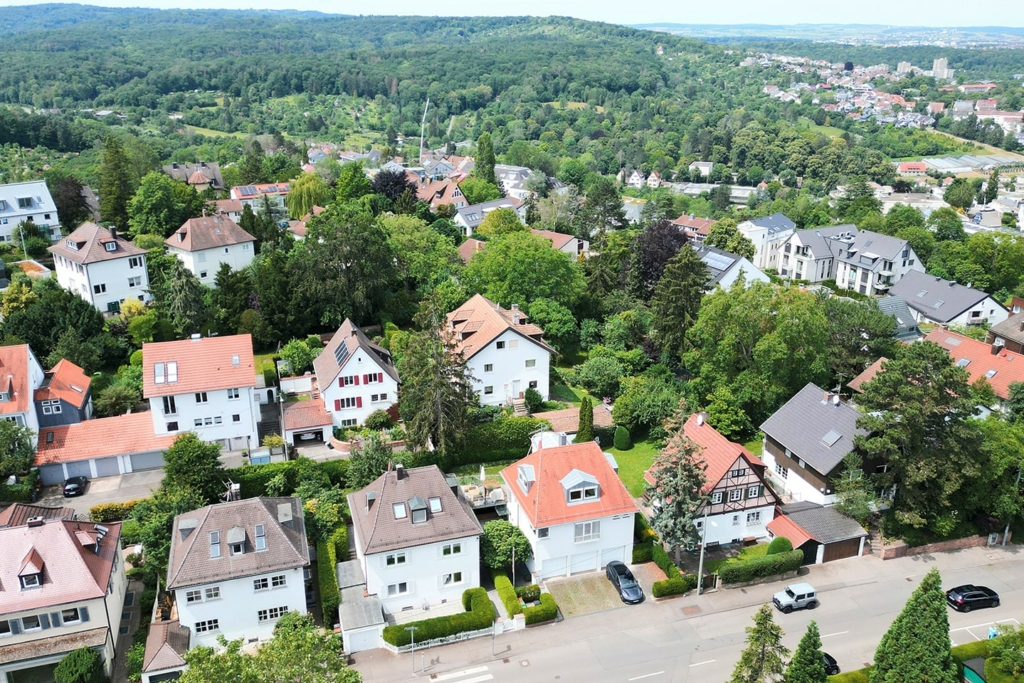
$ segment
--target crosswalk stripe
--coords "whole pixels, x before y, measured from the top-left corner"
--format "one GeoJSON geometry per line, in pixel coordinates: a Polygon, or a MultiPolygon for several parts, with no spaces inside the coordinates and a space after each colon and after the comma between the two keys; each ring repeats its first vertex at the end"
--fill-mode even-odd
{"type": "MultiPolygon", "coordinates": [[[[488,666],[483,666],[465,670],[432,676],[431,675],[430,681],[443,681],[481,673],[488,670],[488,666]]],[[[476,678],[472,683],[476,683],[478,681],[490,680],[494,677],[489,675],[485,678],[476,678]]],[[[471,681],[461,681],[458,683],[471,683],[471,681]]]]}

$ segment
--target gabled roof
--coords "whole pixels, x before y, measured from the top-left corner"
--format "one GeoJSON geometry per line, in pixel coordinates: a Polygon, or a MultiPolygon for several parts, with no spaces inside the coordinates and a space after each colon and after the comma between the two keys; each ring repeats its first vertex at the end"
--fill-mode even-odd
{"type": "MultiPolygon", "coordinates": [[[[947,323],[990,296],[986,293],[960,284],[918,271],[909,271],[889,288],[889,293],[904,299],[908,306],[930,319],[940,323],[947,323]]],[[[991,305],[1006,309],[1001,304],[993,300],[991,305]]]]}
{"type": "Polygon", "coordinates": [[[174,520],[168,565],[167,588],[171,589],[307,566],[309,559],[301,499],[294,497],[260,497],[211,505],[179,515],[174,520]],[[232,532],[241,536],[244,547],[242,555],[232,555],[229,546],[233,539],[228,538],[232,532]],[[255,550],[255,525],[264,525],[266,550],[255,550]],[[211,533],[219,534],[219,557],[211,557],[211,533]]]}
{"type": "Polygon", "coordinates": [[[4,184],[0,185],[0,217],[9,217],[13,219],[17,216],[21,216],[56,210],[56,206],[48,189],[46,182],[39,180],[4,184]],[[29,207],[23,208],[19,207],[19,199],[27,199],[31,202],[29,207]]]}
{"type": "Polygon", "coordinates": [[[189,393],[255,386],[255,368],[251,334],[203,337],[167,342],[143,343],[143,394],[145,398],[189,393]],[[158,382],[155,370],[157,364],[161,364],[163,372],[158,382]],[[170,363],[176,363],[176,380],[171,373],[170,363]]]}
{"type": "Polygon", "coordinates": [[[936,328],[925,337],[925,341],[931,341],[937,343],[948,351],[955,364],[963,366],[969,375],[969,381],[973,383],[984,376],[998,397],[1005,400],[1009,397],[1009,388],[1011,384],[1024,381],[1024,355],[1015,353],[941,328],[936,328]],[[994,347],[997,353],[993,353],[994,347]]]}
{"type": "Polygon", "coordinates": [[[16,503],[3,510],[0,514],[0,527],[19,526],[26,524],[29,518],[41,517],[46,520],[74,520],[76,512],[73,508],[59,507],[50,507],[21,503],[16,503]]]}
{"type": "Polygon", "coordinates": [[[889,359],[881,357],[870,365],[861,373],[847,384],[851,389],[859,393],[863,393],[863,385],[873,379],[881,369],[881,366],[889,359]]]}
{"type": "MultiPolygon", "coordinates": [[[[705,243],[691,245],[699,255],[701,262],[705,264],[709,276],[708,285],[712,286],[721,282],[724,277],[736,267],[740,266],[743,261],[742,257],[711,246],[705,243]]],[[[748,262],[747,267],[759,272],[757,268],[748,262]]]]}
{"type": "Polygon", "coordinates": [[[487,243],[483,241],[472,238],[467,238],[458,248],[459,255],[463,262],[467,263],[471,260],[472,256],[479,252],[483,251],[487,243]]]}
{"type": "Polygon", "coordinates": [[[1012,314],[1005,320],[995,324],[990,327],[990,331],[995,337],[1015,342],[1019,344],[1024,344],[1024,312],[1012,314]]]}
{"type": "Polygon", "coordinates": [[[356,532],[356,541],[365,555],[480,535],[484,532],[468,504],[453,492],[440,469],[435,464],[423,467],[390,469],[364,488],[349,495],[348,502],[356,532]],[[416,499],[425,505],[432,499],[439,499],[440,512],[427,509],[426,522],[412,523],[411,502],[416,499]],[[403,517],[396,517],[395,505],[401,505],[403,517]]]}
{"type": "Polygon", "coordinates": [[[761,431],[790,450],[794,456],[800,458],[809,466],[821,474],[826,476],[836,468],[853,448],[853,438],[858,435],[867,435],[866,431],[856,427],[856,421],[862,416],[854,407],[834,399],[833,395],[810,382],[760,426],[761,431]]]}
{"type": "Polygon", "coordinates": [[[899,341],[912,341],[918,339],[921,335],[920,329],[905,300],[896,296],[885,296],[876,301],[879,310],[895,319],[896,324],[894,335],[899,341]]]}
{"type": "Polygon", "coordinates": [[[795,230],[796,224],[782,213],[776,213],[768,216],[751,219],[749,222],[756,227],[768,229],[769,233],[774,233],[789,230],[795,230]]]}
{"type": "Polygon", "coordinates": [[[638,508],[599,446],[591,442],[539,449],[501,471],[501,475],[533,527],[540,528],[637,512],[638,508]],[[562,482],[574,470],[585,472],[599,484],[599,497],[594,500],[569,504],[562,482]],[[519,466],[532,466],[535,479],[528,492],[524,491],[518,481],[519,466]]]}
{"type": "Polygon", "coordinates": [[[354,355],[357,349],[362,348],[377,365],[397,383],[399,378],[389,351],[373,343],[350,319],[346,319],[314,361],[313,365],[319,386],[323,391],[330,386],[354,355]]]}
{"type": "Polygon", "coordinates": [[[172,446],[176,435],[155,435],[151,415],[146,411],[113,417],[90,419],[78,423],[54,427],[45,427],[40,430],[34,462],[36,466],[85,460],[96,458],[162,451],[172,446]]]}
{"type": "Polygon", "coordinates": [[[698,217],[692,214],[684,214],[678,218],[672,221],[672,224],[688,230],[705,236],[709,233],[710,227],[717,222],[709,218],[698,217]]]}
{"type": "Polygon", "coordinates": [[[873,271],[881,268],[883,260],[894,261],[908,245],[908,241],[870,231],[864,230],[857,233],[853,243],[839,261],[847,262],[860,268],[866,268],[873,271]],[[873,254],[876,258],[873,264],[860,262],[859,257],[873,254]]]}
{"type": "Polygon", "coordinates": [[[34,400],[36,401],[60,399],[80,409],[84,406],[88,397],[91,383],[91,378],[86,375],[83,369],[66,359],[63,359],[46,374],[43,385],[34,391],[34,400]]]}
{"type": "Polygon", "coordinates": [[[577,239],[575,235],[559,233],[551,231],[531,229],[532,234],[542,237],[551,241],[554,249],[560,250],[568,244],[576,240],[577,239]]]}
{"type": "MultiPolygon", "coordinates": [[[[842,514],[832,506],[823,506],[812,502],[804,501],[781,506],[781,512],[794,524],[799,527],[813,539],[823,544],[834,543],[855,538],[865,537],[869,534],[852,518],[842,514]]],[[[798,546],[794,542],[794,548],[798,546]]]]}
{"type": "Polygon", "coordinates": [[[459,201],[460,197],[455,195],[458,186],[457,182],[450,180],[435,180],[424,183],[418,183],[416,189],[416,196],[419,201],[423,201],[428,203],[433,207],[448,204],[453,204],[459,201]]]}
{"type": "Polygon", "coordinates": [[[90,222],[85,222],[70,234],[54,243],[48,250],[52,254],[61,256],[75,263],[86,264],[135,256],[145,255],[146,251],[138,247],[118,234],[114,235],[107,229],[90,222]],[[114,247],[108,247],[111,243],[114,247]]]}
{"type": "Polygon", "coordinates": [[[463,354],[467,360],[483,349],[493,340],[508,330],[513,330],[527,340],[537,345],[550,353],[555,352],[543,339],[543,330],[537,326],[526,322],[528,316],[517,310],[506,310],[477,293],[465,303],[447,316],[447,327],[455,332],[455,351],[463,354]]]}
{"type": "Polygon", "coordinates": [[[184,164],[172,163],[162,167],[163,172],[175,180],[192,184],[210,183],[213,188],[219,190],[223,189],[223,182],[218,162],[199,162],[194,164],[184,164]]]}
{"type": "Polygon", "coordinates": [[[230,213],[241,213],[243,210],[243,205],[241,201],[237,199],[225,199],[221,200],[215,200],[214,204],[217,212],[230,213]]]}
{"type": "Polygon", "coordinates": [[[12,415],[26,412],[32,408],[33,394],[30,373],[32,351],[27,344],[0,347],[0,393],[8,393],[8,400],[0,402],[0,415],[12,415]]]}
{"type": "Polygon", "coordinates": [[[506,197],[478,204],[470,205],[461,208],[456,211],[456,217],[459,217],[465,225],[471,229],[474,229],[479,226],[491,211],[501,208],[505,208],[516,210],[521,206],[521,202],[513,197],[506,197]]]}
{"type": "MultiPolygon", "coordinates": [[[[579,408],[575,407],[566,409],[536,413],[532,415],[535,419],[544,420],[550,424],[553,432],[564,432],[568,434],[576,434],[579,429],[579,408]]],[[[608,406],[602,403],[598,403],[593,406],[593,427],[610,427],[614,424],[611,411],[608,406]]]]}
{"type": "Polygon", "coordinates": [[[0,614],[44,608],[105,597],[114,559],[120,539],[121,523],[109,523],[104,525],[107,531],[99,545],[98,554],[92,546],[86,547],[78,538],[79,532],[97,532],[95,523],[58,520],[50,520],[38,526],[13,526],[0,528],[0,600],[0,614]],[[42,565],[42,587],[22,592],[18,577],[28,558],[42,565]]]}
{"type": "Polygon", "coordinates": [[[777,513],[774,519],[766,525],[767,530],[777,537],[779,536],[787,538],[791,543],[794,549],[798,549],[805,543],[814,539],[808,532],[786,515],[777,513]]]}
{"type": "Polygon", "coordinates": [[[839,255],[833,252],[833,244],[838,238],[849,242],[844,236],[849,234],[856,235],[858,229],[852,224],[842,224],[833,226],[825,226],[795,231],[789,241],[793,242],[798,241],[801,245],[806,246],[815,258],[820,258],[839,255]]]}
{"type": "Polygon", "coordinates": [[[178,620],[152,623],[145,644],[145,653],[142,665],[143,672],[153,672],[185,666],[184,656],[189,649],[190,633],[189,629],[181,625],[178,620]]]}
{"type": "Polygon", "coordinates": [[[192,252],[201,251],[250,242],[254,242],[255,238],[243,229],[239,225],[222,213],[216,213],[211,215],[190,219],[164,241],[169,248],[192,252]]]}

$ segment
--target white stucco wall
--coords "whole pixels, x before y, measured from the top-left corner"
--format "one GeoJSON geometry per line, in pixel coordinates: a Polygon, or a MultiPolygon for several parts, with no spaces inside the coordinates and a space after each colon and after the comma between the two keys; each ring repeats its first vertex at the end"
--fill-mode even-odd
{"type": "Polygon", "coordinates": [[[509,329],[490,342],[485,348],[468,360],[467,366],[475,379],[473,386],[484,405],[501,405],[525,392],[532,382],[536,382],[536,389],[546,400],[549,396],[549,380],[550,352],[530,339],[509,329]],[[535,361],[534,367],[525,366],[529,360],[535,361]],[[497,348],[499,342],[504,342],[505,349],[497,348]],[[492,393],[486,393],[486,387],[492,387],[492,393]]]}
{"type": "Polygon", "coordinates": [[[175,247],[168,247],[168,252],[178,258],[183,264],[185,268],[197,276],[201,284],[214,288],[216,275],[222,263],[226,263],[234,270],[240,270],[251,264],[255,255],[254,242],[245,243],[189,252],[175,247]]]}
{"type": "Polygon", "coordinates": [[[834,493],[827,493],[823,492],[801,477],[799,471],[794,469],[789,469],[787,478],[783,480],[775,471],[776,459],[766,448],[761,457],[762,461],[766,464],[769,478],[777,490],[781,486],[787,495],[791,496],[793,502],[808,501],[824,505],[831,505],[835,503],[836,497],[834,493]]]}
{"type": "Polygon", "coordinates": [[[757,226],[747,220],[738,226],[738,231],[752,241],[755,247],[755,255],[752,261],[757,268],[764,270],[768,269],[777,270],[780,266],[781,260],[782,246],[793,234],[793,230],[783,230],[770,235],[767,229],[757,226]]]}
{"type": "Polygon", "coordinates": [[[324,384],[320,389],[326,411],[330,414],[336,427],[342,427],[345,420],[356,420],[356,425],[362,425],[370,414],[377,410],[386,410],[398,401],[398,383],[384,371],[373,355],[360,347],[351,355],[338,375],[332,378],[323,378],[324,384]],[[361,399],[361,406],[344,407],[344,400],[340,410],[336,410],[336,401],[344,399],[353,399],[357,397],[361,399]],[[339,378],[358,377],[359,383],[339,387],[339,378]],[[364,380],[365,375],[380,373],[381,381],[367,384],[364,380]],[[388,397],[381,401],[379,397],[384,393],[388,397]],[[378,401],[373,400],[374,395],[378,396],[378,401]]]}
{"type": "MultiPolygon", "coordinates": [[[[708,529],[706,535],[706,543],[728,544],[751,536],[759,539],[769,536],[766,527],[768,523],[772,521],[774,514],[774,505],[767,505],[739,511],[712,515],[708,516],[708,529]],[[747,524],[747,518],[750,513],[760,513],[760,521],[747,524]]],[[[704,521],[702,516],[700,524],[704,521]]]]}
{"type": "MultiPolygon", "coordinates": [[[[1010,314],[1007,309],[990,297],[988,297],[948,322],[939,323],[946,325],[950,324],[965,325],[980,325],[987,321],[990,326],[1002,322],[1008,318],[1010,314]]],[[[911,308],[912,313],[917,322],[937,322],[924,313],[911,308]]]]}
{"type": "Polygon", "coordinates": [[[258,445],[257,424],[259,417],[259,408],[251,387],[238,387],[239,399],[228,399],[228,389],[206,391],[207,403],[197,403],[195,393],[178,394],[174,396],[176,412],[173,416],[164,414],[163,397],[153,397],[149,399],[155,434],[161,435],[182,433],[192,431],[205,441],[214,442],[233,438],[236,443],[226,444],[231,449],[245,448],[246,444],[242,443],[248,435],[251,447],[258,445]],[[220,417],[220,424],[196,426],[195,419],[205,422],[207,417],[214,421],[220,417]],[[168,431],[168,422],[177,422],[177,431],[168,431]],[[234,421],[236,414],[239,419],[234,421]]]}
{"type": "Polygon", "coordinates": [[[54,260],[54,268],[58,282],[62,287],[77,294],[83,299],[89,302],[102,312],[107,313],[110,302],[121,302],[129,298],[138,299],[148,303],[153,299],[148,291],[149,285],[145,256],[127,257],[98,262],[85,265],[76,264],[58,255],[54,260]],[[98,286],[105,286],[105,291],[97,293],[94,288],[98,286]],[[136,267],[131,267],[131,263],[137,263],[136,267]],[[138,278],[138,284],[132,283],[138,278]]]}
{"type": "Polygon", "coordinates": [[[770,283],[771,281],[767,275],[753,265],[749,260],[741,257],[739,263],[729,270],[723,278],[719,281],[718,285],[724,289],[729,289],[739,278],[742,272],[745,285],[748,289],[755,282],[761,282],[770,283]]]}

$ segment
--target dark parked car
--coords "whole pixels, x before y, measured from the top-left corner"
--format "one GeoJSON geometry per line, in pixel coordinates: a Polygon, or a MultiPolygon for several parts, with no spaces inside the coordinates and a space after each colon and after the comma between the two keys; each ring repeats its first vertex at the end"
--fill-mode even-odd
{"type": "Polygon", "coordinates": [[[617,590],[622,601],[628,604],[637,604],[643,602],[645,598],[643,591],[641,587],[627,566],[618,560],[607,563],[606,574],[608,578],[617,590]]]}
{"type": "Polygon", "coordinates": [[[998,607],[1000,603],[999,596],[995,591],[983,586],[976,586],[967,584],[953,588],[946,592],[947,601],[950,606],[959,611],[966,613],[976,608],[989,607],[998,607]]]}
{"type": "Polygon", "coordinates": [[[89,480],[83,476],[75,476],[66,480],[63,487],[63,493],[64,497],[70,497],[82,495],[84,494],[89,480]]]}
{"type": "Polygon", "coordinates": [[[832,676],[840,673],[840,669],[835,658],[827,653],[823,653],[825,671],[826,675],[832,676]]]}

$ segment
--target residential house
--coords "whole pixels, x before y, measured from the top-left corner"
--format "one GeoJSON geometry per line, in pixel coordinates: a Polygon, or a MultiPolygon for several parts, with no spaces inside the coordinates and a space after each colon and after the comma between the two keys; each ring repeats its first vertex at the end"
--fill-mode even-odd
{"type": "Polygon", "coordinates": [[[922,334],[917,322],[905,300],[899,297],[891,296],[885,296],[874,301],[882,312],[894,318],[896,325],[894,329],[893,336],[898,340],[905,343],[913,342],[921,338],[922,334]]]}
{"type": "MultiPolygon", "coordinates": [[[[536,193],[527,186],[531,177],[540,175],[541,172],[526,168],[499,164],[494,167],[495,175],[499,185],[506,197],[514,199],[520,202],[524,202],[536,193]]],[[[567,191],[567,186],[556,178],[546,176],[546,181],[549,193],[561,194],[567,191]]],[[[463,169],[463,173],[469,172],[463,169]]]]}
{"type": "Polygon", "coordinates": [[[62,520],[75,521],[76,512],[73,508],[61,507],[49,507],[40,505],[21,503],[15,503],[0,512],[0,528],[23,526],[30,520],[41,519],[45,521],[54,520],[62,520]]]}
{"type": "Polygon", "coordinates": [[[312,218],[321,214],[326,211],[326,207],[313,206],[311,212],[306,214],[299,221],[289,221],[288,230],[296,241],[300,241],[305,239],[308,229],[308,223],[312,218]]]}
{"type": "Polygon", "coordinates": [[[463,262],[468,264],[474,255],[484,250],[487,243],[483,241],[472,238],[466,238],[465,240],[458,248],[459,255],[463,262]]]}
{"type": "Polygon", "coordinates": [[[271,206],[279,210],[286,210],[284,199],[290,191],[290,183],[274,183],[272,184],[258,184],[232,187],[230,191],[230,198],[240,201],[243,205],[249,205],[253,211],[258,211],[262,208],[265,198],[269,200],[271,206]]]}
{"type": "Polygon", "coordinates": [[[114,229],[107,229],[87,221],[64,238],[48,248],[53,257],[58,283],[64,288],[75,293],[105,314],[112,315],[119,313],[121,304],[130,297],[148,304],[152,299],[150,292],[145,250],[125,239],[114,229]]]}
{"type": "Polygon", "coordinates": [[[532,234],[542,237],[551,241],[553,248],[567,254],[574,260],[589,253],[589,248],[590,244],[589,240],[578,238],[572,235],[545,230],[530,229],[532,234]]]}
{"type": "Polygon", "coordinates": [[[931,323],[947,326],[951,324],[966,325],[990,325],[1002,322],[1008,318],[1009,312],[1001,303],[982,291],[918,271],[909,271],[888,290],[891,295],[903,298],[913,313],[916,320],[921,323],[931,323]]]}
{"type": "Polygon", "coordinates": [[[712,162],[698,161],[694,161],[689,165],[688,170],[692,177],[694,170],[699,171],[704,178],[710,177],[713,169],[714,164],[712,162]]]}
{"type": "MultiPolygon", "coordinates": [[[[706,482],[701,492],[708,497],[708,502],[699,508],[696,515],[702,519],[696,523],[707,546],[762,539],[768,535],[766,525],[772,521],[778,498],[766,485],[765,476],[766,465],[742,445],[728,440],[707,423],[705,413],[690,415],[683,427],[683,435],[698,445],[696,460],[705,466],[706,482]],[[703,526],[706,518],[707,528],[703,526]]],[[[652,487],[657,487],[657,470],[653,467],[645,472],[644,479],[652,487]]],[[[651,502],[653,506],[660,507],[661,501],[656,498],[651,502]]]]}
{"type": "Polygon", "coordinates": [[[513,304],[511,310],[506,310],[477,293],[461,306],[447,316],[446,327],[454,337],[455,352],[462,355],[474,380],[473,386],[483,405],[502,405],[522,398],[528,388],[536,389],[545,400],[549,395],[549,368],[554,350],[543,339],[543,329],[527,322],[527,316],[520,311],[518,305],[513,304]]]}
{"type": "Polygon", "coordinates": [[[189,219],[165,241],[169,253],[179,259],[188,271],[192,272],[204,286],[214,287],[216,276],[222,264],[227,264],[234,270],[241,270],[251,264],[255,256],[255,238],[222,213],[189,219]]]}
{"type": "Polygon", "coordinates": [[[190,633],[187,628],[183,627],[178,619],[154,622],[150,625],[146,640],[141,675],[141,683],[158,683],[176,680],[187,666],[185,655],[189,649],[190,633]]]}
{"type": "Polygon", "coordinates": [[[190,339],[168,342],[147,343],[143,345],[143,397],[149,401],[155,436],[174,435],[193,430],[204,441],[221,444],[226,450],[250,449],[258,443],[257,429],[260,413],[256,391],[255,368],[251,336],[247,334],[204,338],[195,333],[190,339]]]}
{"type": "Polygon", "coordinates": [[[398,402],[399,377],[389,351],[375,344],[350,320],[346,319],[314,361],[314,371],[323,406],[332,419],[334,426],[340,428],[354,427],[363,424],[368,416],[376,410],[388,410],[398,402]]]}
{"type": "Polygon", "coordinates": [[[225,190],[219,166],[217,162],[209,162],[201,161],[194,164],[183,164],[173,163],[162,167],[163,172],[175,180],[187,184],[192,187],[198,192],[202,192],[207,189],[221,191],[225,190]]]}
{"type": "Polygon", "coordinates": [[[897,164],[897,173],[904,176],[922,176],[927,174],[927,165],[923,162],[901,162],[897,164]]]}
{"type": "Polygon", "coordinates": [[[243,210],[243,206],[242,201],[235,199],[214,200],[214,205],[216,213],[222,214],[226,216],[230,219],[236,222],[240,221],[243,210]]]}
{"type": "Polygon", "coordinates": [[[365,578],[365,592],[377,596],[385,612],[390,614],[450,602],[458,603],[464,591],[480,585],[480,560],[479,537],[484,532],[469,504],[456,492],[436,465],[405,469],[401,465],[385,472],[363,489],[348,495],[348,504],[352,517],[356,559],[365,578]]]}
{"type": "Polygon", "coordinates": [[[1012,314],[1005,320],[991,326],[988,332],[988,343],[1000,346],[1013,353],[1024,354],[1024,312],[1018,312],[1012,314]]]}
{"type": "Polygon", "coordinates": [[[498,209],[510,209],[514,211],[523,219],[521,210],[523,206],[522,202],[514,198],[506,197],[474,205],[464,206],[458,209],[453,217],[453,222],[462,229],[466,237],[470,237],[491,211],[498,209]]]}
{"type": "Polygon", "coordinates": [[[942,208],[950,208],[941,196],[928,193],[897,193],[889,191],[876,192],[876,196],[881,200],[883,214],[887,214],[897,205],[909,206],[918,209],[927,218],[936,210],[942,208]]]}
{"type": "Polygon", "coordinates": [[[13,242],[17,239],[13,231],[23,221],[30,221],[50,234],[51,241],[57,241],[61,235],[57,208],[45,181],[40,180],[0,185],[0,242],[13,242]]]}
{"type": "Polygon", "coordinates": [[[190,646],[218,647],[218,635],[227,639],[266,640],[271,639],[276,621],[290,611],[306,614],[306,581],[310,558],[301,499],[293,497],[259,497],[211,505],[176,516],[173,523],[168,563],[167,590],[173,592],[180,624],[192,633],[190,646]]]}
{"type": "Polygon", "coordinates": [[[106,677],[112,676],[118,632],[127,584],[120,542],[121,523],[98,524],[37,517],[28,520],[22,525],[0,528],[0,626],[0,683],[14,683],[19,681],[52,680],[54,667],[66,656],[75,650],[88,646],[100,655],[106,677]]]}
{"type": "Polygon", "coordinates": [[[852,451],[854,437],[867,433],[855,425],[861,415],[857,409],[841,401],[838,396],[809,383],[760,426],[764,439],[762,458],[768,468],[769,477],[775,486],[795,501],[809,501],[825,505],[832,505],[836,499],[833,481],[844,469],[843,458],[852,451]]]}
{"type": "Polygon", "coordinates": [[[680,228],[683,233],[691,242],[700,243],[706,239],[709,233],[710,227],[717,222],[708,218],[697,217],[692,213],[688,215],[685,214],[674,220],[672,224],[680,228]]]}
{"type": "Polygon", "coordinates": [[[527,564],[535,581],[602,569],[611,561],[630,562],[633,542],[633,517],[639,510],[607,456],[594,441],[583,443],[540,448],[501,471],[508,493],[509,521],[519,527],[530,541],[533,553],[527,564]]]}
{"type": "Polygon", "coordinates": [[[788,241],[796,227],[795,223],[779,212],[771,215],[742,222],[737,227],[740,233],[752,241],[756,250],[753,263],[760,270],[775,270],[781,267],[781,248],[788,241]]]}
{"type": "Polygon", "coordinates": [[[935,116],[942,114],[946,106],[944,102],[930,102],[927,107],[927,112],[932,115],[935,116]]]}
{"type": "Polygon", "coordinates": [[[910,271],[924,272],[924,266],[908,242],[902,239],[868,231],[860,231],[839,261],[836,276],[837,286],[841,289],[846,289],[869,295],[879,295],[886,294],[892,286],[910,271]]]}
{"type": "Polygon", "coordinates": [[[455,209],[459,209],[467,206],[468,202],[459,187],[457,182],[452,180],[432,180],[424,178],[416,181],[416,200],[429,203],[431,210],[436,210],[441,206],[447,205],[455,209]]]}
{"type": "Polygon", "coordinates": [[[661,186],[662,178],[660,174],[656,171],[652,171],[648,177],[646,181],[646,187],[650,189],[656,189],[661,186]]]}
{"type": "Polygon", "coordinates": [[[635,189],[644,189],[646,182],[646,177],[638,170],[634,170],[628,177],[625,183],[626,186],[635,189]]]}
{"type": "Polygon", "coordinates": [[[709,277],[707,289],[712,290],[716,288],[729,289],[740,277],[744,279],[745,288],[749,288],[754,282],[770,283],[770,278],[744,257],[721,250],[706,244],[701,243],[692,245],[699,255],[701,260],[706,266],[709,277]]]}
{"type": "Polygon", "coordinates": [[[0,375],[3,379],[0,383],[0,417],[31,429],[35,436],[39,431],[39,419],[34,401],[34,391],[44,383],[45,374],[33,351],[27,344],[0,347],[0,375]]]}
{"type": "Polygon", "coordinates": [[[42,383],[34,390],[34,399],[36,414],[40,428],[78,423],[89,419],[92,415],[91,378],[84,373],[83,369],[66,359],[62,360],[44,375],[42,383]]]}
{"type": "Polygon", "coordinates": [[[329,444],[333,431],[334,424],[332,414],[326,410],[323,401],[311,395],[308,400],[287,401],[283,407],[283,436],[287,444],[291,446],[297,445],[297,441],[317,441],[329,444]]]}
{"type": "Polygon", "coordinates": [[[816,564],[863,555],[868,534],[855,520],[841,513],[833,507],[827,507],[807,501],[782,505],[779,509],[780,513],[767,527],[772,538],[780,536],[789,539],[794,549],[800,549],[804,554],[804,564],[816,564]]]}
{"type": "MultiPolygon", "coordinates": [[[[573,408],[533,413],[531,417],[548,422],[553,433],[564,434],[568,437],[574,437],[579,431],[579,408],[573,408]]],[[[611,405],[599,401],[593,407],[593,428],[611,428],[614,424],[612,414],[611,405]]]]}
{"type": "Polygon", "coordinates": [[[843,256],[853,242],[857,231],[856,226],[849,224],[842,224],[794,231],[783,246],[779,274],[785,278],[806,281],[813,284],[835,278],[838,260],[843,256]]]}
{"type": "Polygon", "coordinates": [[[967,370],[971,384],[984,377],[991,386],[999,401],[999,406],[1003,408],[1010,395],[1010,385],[1024,381],[1024,355],[1015,353],[1006,349],[999,344],[999,337],[991,344],[973,339],[941,328],[935,328],[925,337],[925,341],[933,341],[948,350],[956,365],[967,370]]]}

